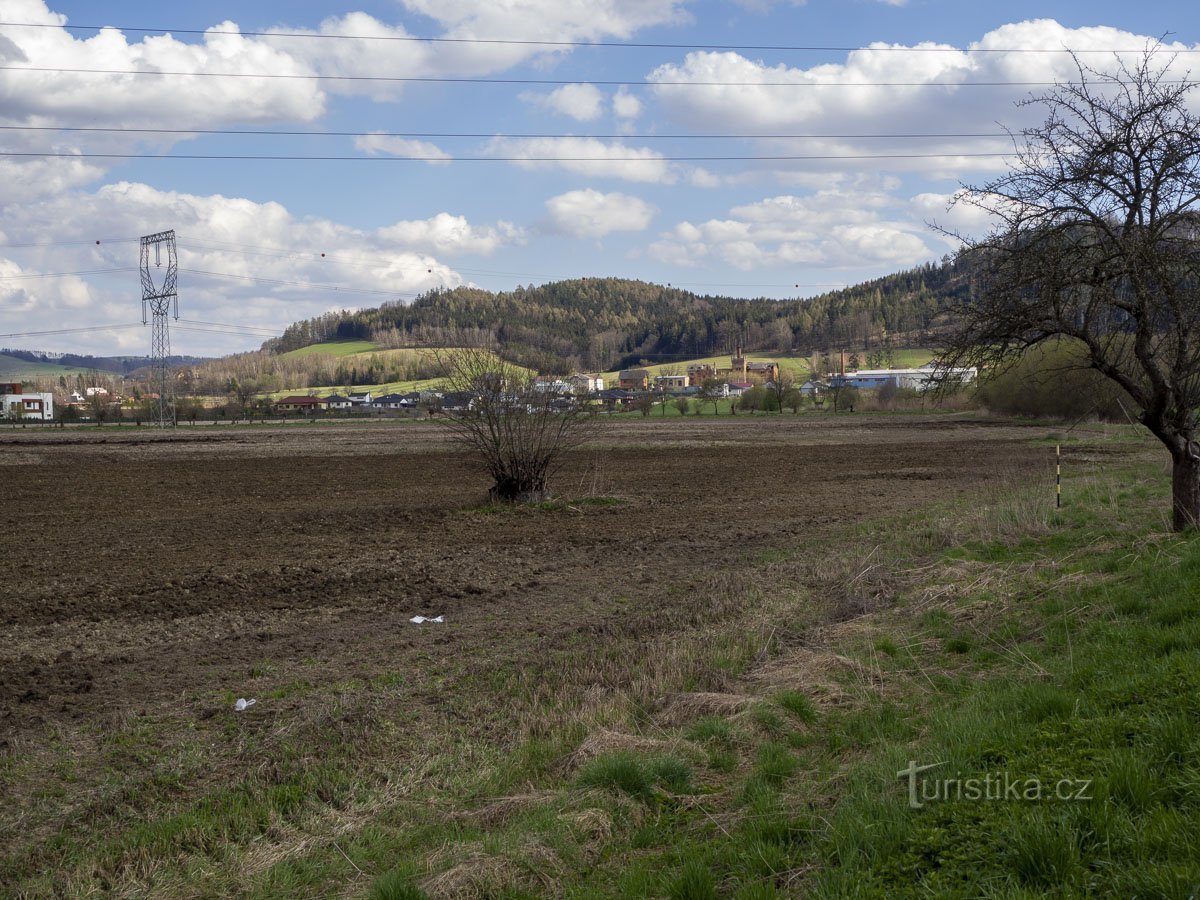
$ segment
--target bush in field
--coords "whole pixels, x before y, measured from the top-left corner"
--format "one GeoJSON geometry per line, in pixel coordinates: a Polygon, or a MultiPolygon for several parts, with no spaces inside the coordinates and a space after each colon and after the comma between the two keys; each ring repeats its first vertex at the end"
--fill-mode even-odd
{"type": "Polygon", "coordinates": [[[1066,419],[1098,418],[1107,421],[1129,421],[1137,407],[1121,387],[1095,370],[1086,368],[1085,350],[1072,342],[1058,341],[1037,346],[1025,352],[1017,361],[986,376],[981,380],[977,393],[978,400],[988,409],[1003,414],[1066,419]]]}
{"type": "Polygon", "coordinates": [[[456,441],[480,458],[494,483],[490,493],[495,501],[541,502],[549,497],[549,481],[567,452],[587,439],[596,420],[591,410],[574,395],[561,396],[542,389],[531,372],[507,362],[490,349],[472,348],[450,352],[444,358],[447,391],[454,396],[454,404],[444,403],[446,423],[456,441]]]}
{"type": "Polygon", "coordinates": [[[739,409],[754,411],[760,410],[770,412],[779,410],[778,402],[774,392],[761,385],[756,385],[743,393],[737,403],[739,409]]]}

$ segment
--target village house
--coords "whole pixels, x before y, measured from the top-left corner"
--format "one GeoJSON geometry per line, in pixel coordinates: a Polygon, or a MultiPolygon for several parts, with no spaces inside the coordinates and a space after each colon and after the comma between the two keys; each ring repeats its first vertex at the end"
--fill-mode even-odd
{"type": "Polygon", "coordinates": [[[335,394],[325,397],[329,409],[334,410],[349,409],[352,405],[351,400],[347,397],[335,394]]]}
{"type": "Polygon", "coordinates": [[[612,388],[599,391],[596,396],[604,405],[606,409],[612,410],[616,408],[627,409],[637,397],[636,393],[616,388],[612,388]]]}
{"type": "Polygon", "coordinates": [[[282,398],[275,405],[281,411],[315,412],[327,409],[329,404],[327,399],[314,396],[295,395],[282,398]]]}
{"type": "Polygon", "coordinates": [[[364,392],[359,392],[351,393],[348,398],[351,407],[369,406],[372,402],[372,395],[369,390],[364,392]]]}
{"type": "Polygon", "coordinates": [[[663,374],[654,377],[655,388],[659,390],[676,390],[687,388],[691,383],[688,375],[684,374],[663,374]]]}
{"type": "Polygon", "coordinates": [[[644,368],[621,370],[618,376],[618,387],[622,390],[645,390],[649,387],[650,377],[649,372],[644,368]]]}
{"type": "Polygon", "coordinates": [[[577,374],[570,377],[569,381],[573,389],[576,394],[590,394],[604,390],[604,379],[600,376],[591,376],[583,374],[577,374]]]}
{"type": "Polygon", "coordinates": [[[418,395],[412,394],[403,394],[393,393],[380,396],[374,399],[371,404],[372,408],[377,409],[389,409],[396,410],[416,408],[418,401],[418,395]]]}
{"type": "Polygon", "coordinates": [[[538,376],[533,380],[532,388],[535,392],[540,393],[556,395],[565,395],[573,392],[574,388],[571,382],[563,378],[552,376],[538,376]]]}
{"type": "Polygon", "coordinates": [[[40,392],[25,392],[21,383],[0,384],[0,415],[13,419],[19,418],[32,420],[51,421],[54,417],[54,399],[52,393],[40,392]]]}
{"type": "Polygon", "coordinates": [[[778,377],[779,369],[778,364],[772,361],[764,362],[748,362],[746,366],[746,373],[749,379],[765,383],[775,383],[778,377]]]}

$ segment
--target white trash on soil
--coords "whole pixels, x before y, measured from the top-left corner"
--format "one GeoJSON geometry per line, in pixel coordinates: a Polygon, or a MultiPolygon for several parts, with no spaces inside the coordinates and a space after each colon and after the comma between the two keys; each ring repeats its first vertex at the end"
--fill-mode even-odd
{"type": "Polygon", "coordinates": [[[240,697],[236,702],[234,706],[235,711],[243,711],[256,703],[256,699],[252,698],[248,700],[240,697]]]}
{"type": "Polygon", "coordinates": [[[418,624],[422,624],[426,622],[440,623],[444,623],[444,616],[440,615],[436,617],[428,617],[417,615],[409,619],[410,623],[418,624]]]}

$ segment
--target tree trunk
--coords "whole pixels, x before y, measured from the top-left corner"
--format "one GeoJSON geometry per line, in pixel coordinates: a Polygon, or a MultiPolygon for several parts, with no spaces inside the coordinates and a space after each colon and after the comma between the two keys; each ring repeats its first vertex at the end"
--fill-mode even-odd
{"type": "Polygon", "coordinates": [[[1172,485],[1173,529],[1178,532],[1197,527],[1200,523],[1200,455],[1194,442],[1185,442],[1183,452],[1173,455],[1172,485]]]}

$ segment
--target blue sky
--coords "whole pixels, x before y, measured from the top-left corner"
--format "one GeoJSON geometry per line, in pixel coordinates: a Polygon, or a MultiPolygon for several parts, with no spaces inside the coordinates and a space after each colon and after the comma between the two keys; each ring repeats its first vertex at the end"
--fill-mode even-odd
{"type": "Polygon", "coordinates": [[[734,296],[802,297],[938,258],[954,249],[928,222],[977,233],[987,222],[948,201],[960,184],[983,182],[1004,169],[999,123],[1018,130],[1041,116],[1014,104],[1042,84],[1073,77],[1067,46],[1101,70],[1115,65],[1113,54],[1165,36],[1181,74],[1200,60],[1200,16],[1192,3],[1040,2],[977,3],[948,0],[742,0],[404,0],[182,4],[0,0],[0,336],[0,346],[94,353],[145,353],[150,339],[140,327],[137,236],[172,228],[178,233],[182,326],[172,334],[174,351],[205,355],[249,349],[298,318],[408,298],[432,288],[472,284],[495,290],[577,276],[624,276],[734,296]],[[336,157],[332,159],[115,158],[119,155],[336,157]],[[304,134],[229,134],[254,130],[304,134]]]}

